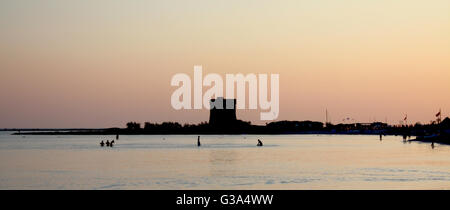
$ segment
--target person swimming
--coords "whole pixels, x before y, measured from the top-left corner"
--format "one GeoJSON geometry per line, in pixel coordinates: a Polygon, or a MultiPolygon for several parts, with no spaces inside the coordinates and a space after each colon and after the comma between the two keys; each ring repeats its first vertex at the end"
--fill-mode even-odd
{"type": "Polygon", "coordinates": [[[257,146],[263,146],[263,144],[261,140],[259,139],[258,138],[258,142],[257,146]]]}
{"type": "Polygon", "coordinates": [[[100,146],[103,147],[105,144],[103,140],[100,142],[100,146]]]}
{"type": "Polygon", "coordinates": [[[198,136],[197,146],[200,147],[201,145],[200,140],[200,136],[198,136]]]}

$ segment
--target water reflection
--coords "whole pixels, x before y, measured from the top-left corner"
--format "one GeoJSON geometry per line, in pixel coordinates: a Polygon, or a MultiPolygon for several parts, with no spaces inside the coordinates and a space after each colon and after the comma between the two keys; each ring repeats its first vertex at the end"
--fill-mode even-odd
{"type": "Polygon", "coordinates": [[[238,160],[238,154],[236,151],[228,149],[215,149],[209,151],[209,164],[210,172],[211,176],[230,176],[237,175],[236,173],[236,169],[235,164],[238,160]]]}

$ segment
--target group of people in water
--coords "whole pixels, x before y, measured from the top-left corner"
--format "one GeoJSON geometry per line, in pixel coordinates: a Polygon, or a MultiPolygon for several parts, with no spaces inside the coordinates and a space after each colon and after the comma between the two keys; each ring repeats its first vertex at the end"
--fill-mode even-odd
{"type": "MultiPolygon", "coordinates": [[[[113,139],[111,142],[108,140],[107,139],[106,144],[103,140],[100,142],[100,146],[103,147],[106,145],[108,147],[113,147],[115,142],[113,139]]],[[[197,141],[197,146],[199,147],[201,146],[200,137],[199,135],[197,141]]],[[[263,144],[261,140],[259,139],[258,138],[257,146],[263,146],[263,144]]],[[[118,139],[118,136],[115,138],[118,139]]],[[[165,138],[162,139],[165,140],[165,138]]]]}
{"type": "Polygon", "coordinates": [[[100,142],[100,146],[103,147],[105,146],[105,143],[107,147],[113,147],[113,146],[115,142],[113,139],[110,143],[108,139],[106,142],[106,144],[103,140],[100,142]]]}
{"type": "MultiPolygon", "coordinates": [[[[197,141],[197,146],[200,147],[201,146],[200,137],[199,135],[197,141]]],[[[256,140],[258,141],[257,146],[263,146],[263,144],[261,140],[260,139],[256,140]]]]}
{"type": "MultiPolygon", "coordinates": [[[[113,147],[115,142],[113,139],[111,142],[108,140],[107,139],[106,144],[103,140],[100,142],[100,146],[103,147],[106,145],[108,147],[113,147]]],[[[256,146],[260,147],[264,145],[260,139],[257,139],[257,144],[256,146]]],[[[200,137],[199,135],[197,141],[197,146],[199,147],[201,146],[200,137]]],[[[407,137],[407,135],[403,135],[403,140],[406,141],[407,137]]],[[[432,142],[431,146],[434,150],[435,144],[434,146],[434,142],[432,142]]],[[[379,137],[380,141],[382,141],[382,134],[380,134],[379,137]]],[[[119,137],[119,135],[117,135],[116,138],[117,140],[119,137]]],[[[162,139],[165,140],[165,138],[162,139]]],[[[409,137],[410,139],[410,136],[409,137]]]]}
{"type": "MultiPolygon", "coordinates": [[[[108,147],[113,147],[115,142],[114,140],[111,140],[111,143],[108,139],[106,142],[106,144],[103,140],[100,142],[100,146],[103,147],[106,145],[108,147]]],[[[119,140],[119,134],[116,135],[116,140],[119,140]]]]}

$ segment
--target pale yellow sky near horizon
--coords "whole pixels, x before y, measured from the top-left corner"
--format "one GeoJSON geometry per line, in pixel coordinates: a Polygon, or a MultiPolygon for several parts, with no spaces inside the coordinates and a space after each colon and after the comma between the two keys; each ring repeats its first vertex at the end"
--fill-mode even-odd
{"type": "MultiPolygon", "coordinates": [[[[170,86],[170,78],[177,73],[186,73],[193,77],[193,65],[202,65],[204,73],[217,73],[223,75],[230,73],[278,73],[280,77],[280,111],[278,120],[325,120],[325,108],[329,111],[332,123],[338,123],[348,116],[360,122],[385,121],[395,125],[408,113],[408,122],[429,123],[440,108],[447,117],[450,111],[450,0],[421,1],[415,0],[341,1],[323,0],[307,1],[291,0],[287,1],[241,0],[218,1],[210,0],[172,1],[109,1],[105,0],[49,1],[2,0],[0,6],[0,128],[22,127],[26,128],[97,127],[124,126],[127,121],[150,122],[173,121],[195,123],[208,120],[208,110],[175,111],[170,104],[170,97],[175,88],[170,86]]],[[[238,110],[238,118],[260,124],[258,111],[238,110]]]]}

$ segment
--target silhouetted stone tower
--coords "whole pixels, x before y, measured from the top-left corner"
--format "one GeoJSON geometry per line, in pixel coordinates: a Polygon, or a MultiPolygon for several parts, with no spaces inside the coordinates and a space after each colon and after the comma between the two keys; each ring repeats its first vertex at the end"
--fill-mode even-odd
{"type": "Polygon", "coordinates": [[[215,99],[211,99],[210,104],[210,113],[209,124],[215,126],[215,127],[234,124],[237,120],[236,115],[236,99],[224,99],[223,97],[219,97],[215,99]]]}

